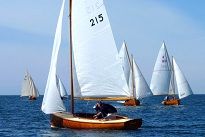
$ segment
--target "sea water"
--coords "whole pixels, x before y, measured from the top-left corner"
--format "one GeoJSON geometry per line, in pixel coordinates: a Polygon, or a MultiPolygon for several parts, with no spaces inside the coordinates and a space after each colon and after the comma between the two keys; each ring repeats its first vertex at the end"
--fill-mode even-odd
{"type": "MultiPolygon", "coordinates": [[[[22,136],[20,137],[29,136],[38,136],[59,137],[63,136],[80,137],[132,137],[149,137],[147,136],[155,137],[171,137],[175,136],[186,137],[205,137],[205,95],[193,95],[181,100],[181,105],[177,106],[165,106],[161,104],[162,99],[163,101],[164,96],[155,96],[144,99],[141,102],[142,106],[132,107],[126,107],[121,104],[117,102],[107,102],[113,105],[117,108],[119,114],[125,115],[134,118],[142,118],[143,120],[142,127],[136,130],[86,130],[64,129],[50,129],[49,116],[44,114],[41,110],[42,96],[40,96],[37,100],[33,101],[29,101],[28,98],[21,98],[18,96],[0,96],[0,137],[13,136],[22,136]]],[[[93,101],[75,101],[75,112],[94,112],[93,105],[97,102],[93,101]]],[[[70,108],[68,99],[65,103],[68,109],[70,108]]]]}

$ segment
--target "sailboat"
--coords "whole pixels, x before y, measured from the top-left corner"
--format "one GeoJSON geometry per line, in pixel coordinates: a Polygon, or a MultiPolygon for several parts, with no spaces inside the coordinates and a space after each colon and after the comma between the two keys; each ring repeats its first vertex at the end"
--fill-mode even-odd
{"type": "Polygon", "coordinates": [[[66,91],[65,87],[60,78],[56,75],[57,79],[56,77],[58,84],[57,82],[58,88],[58,89],[60,93],[61,98],[63,99],[68,97],[68,95],[66,91]]]}
{"type": "Polygon", "coordinates": [[[169,92],[168,97],[167,95],[165,99],[162,103],[162,104],[167,105],[179,105],[180,103],[180,99],[184,98],[192,94],[193,94],[192,90],[189,84],[184,75],[177,64],[174,58],[172,56],[172,77],[170,83],[171,90],[170,91],[172,92],[169,92]],[[176,92],[176,88],[178,90],[178,98],[175,97],[176,92]],[[175,86],[176,84],[176,87],[175,86]]]}
{"type": "MultiPolygon", "coordinates": [[[[140,70],[133,57],[132,58],[132,68],[130,72],[129,84],[129,88],[132,93],[133,96],[137,102],[137,103],[134,104],[139,105],[140,105],[140,101],[139,100],[146,97],[152,96],[152,93],[145,79],[140,70]]],[[[125,100],[125,105],[132,105],[132,102],[126,101],[125,100]]]]}
{"type": "MultiPolygon", "coordinates": [[[[129,52],[128,51],[127,45],[126,45],[125,41],[124,41],[119,52],[119,56],[123,69],[126,79],[127,84],[129,84],[130,78],[130,74],[132,70],[132,65],[129,52]]],[[[136,106],[140,105],[140,101],[135,98],[133,92],[134,94],[134,91],[130,89],[130,98],[125,101],[122,102],[121,100],[120,103],[121,101],[125,106],[136,106]]]]}
{"type": "Polygon", "coordinates": [[[75,109],[74,98],[78,99],[87,100],[124,100],[128,99],[129,92],[124,73],[120,64],[117,50],[109,21],[103,1],[104,0],[91,0],[87,1],[79,0],[70,1],[70,66],[70,70],[71,106],[71,112],[67,112],[57,88],[56,79],[56,71],[58,52],[60,46],[63,14],[65,0],[63,2],[58,21],[51,60],[51,64],[44,96],[41,109],[45,113],[51,115],[51,127],[60,127],[78,129],[136,129],[141,127],[142,119],[131,119],[125,116],[115,115],[110,119],[93,119],[94,114],[86,113],[75,113],[75,109]],[[79,90],[76,91],[74,85],[74,81],[77,81],[79,85],[79,90]],[[73,65],[75,62],[75,72],[73,72],[73,65]],[[76,74],[77,79],[74,80],[76,74]]]}
{"type": "Polygon", "coordinates": [[[36,100],[39,95],[38,91],[31,76],[28,72],[29,71],[27,71],[24,77],[21,91],[21,97],[26,96],[30,97],[29,98],[29,100],[36,100]]]}
{"type": "Polygon", "coordinates": [[[123,68],[126,78],[127,81],[129,85],[130,95],[130,99],[126,100],[124,103],[125,106],[136,106],[140,105],[140,103],[139,99],[141,99],[152,95],[152,93],[149,87],[140,70],[133,57],[133,55],[131,59],[130,58],[126,43],[124,41],[123,44],[119,52],[119,54],[123,68]]]}
{"type": "Polygon", "coordinates": [[[168,52],[164,41],[159,51],[158,55],[154,68],[150,85],[150,88],[154,96],[155,95],[167,95],[169,91],[171,75],[171,65],[168,52]]]}

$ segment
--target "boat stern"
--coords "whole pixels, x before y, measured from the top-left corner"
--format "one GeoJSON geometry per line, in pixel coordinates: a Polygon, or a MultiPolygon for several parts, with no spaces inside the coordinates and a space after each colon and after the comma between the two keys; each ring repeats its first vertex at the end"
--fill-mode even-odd
{"type": "Polygon", "coordinates": [[[51,114],[50,116],[50,120],[51,128],[58,128],[56,127],[61,128],[63,127],[63,119],[55,114],[51,114]]]}
{"type": "Polygon", "coordinates": [[[141,127],[142,123],[142,119],[140,118],[141,119],[136,119],[130,120],[126,122],[125,123],[125,127],[124,125],[125,129],[137,129],[141,127]]]}

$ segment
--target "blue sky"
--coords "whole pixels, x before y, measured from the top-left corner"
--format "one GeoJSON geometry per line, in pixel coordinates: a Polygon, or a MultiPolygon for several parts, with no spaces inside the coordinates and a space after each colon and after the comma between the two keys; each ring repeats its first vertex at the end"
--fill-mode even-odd
{"type": "MultiPolygon", "coordinates": [[[[120,48],[123,40],[126,40],[129,50],[133,55],[149,85],[152,72],[158,52],[163,40],[166,42],[169,54],[174,56],[178,64],[184,73],[191,86],[194,93],[205,93],[205,76],[204,72],[205,68],[205,9],[204,10],[205,1],[201,0],[146,0],[104,0],[118,49],[120,48]]],[[[0,94],[20,94],[21,86],[25,71],[28,69],[32,76],[41,94],[43,94],[46,83],[50,62],[52,47],[57,20],[60,10],[62,0],[0,0],[0,65],[0,94]]],[[[68,48],[68,28],[67,15],[64,19],[63,42],[60,50],[58,72],[64,83],[68,89],[68,48]]],[[[69,10],[67,6],[65,10],[69,10]]]]}

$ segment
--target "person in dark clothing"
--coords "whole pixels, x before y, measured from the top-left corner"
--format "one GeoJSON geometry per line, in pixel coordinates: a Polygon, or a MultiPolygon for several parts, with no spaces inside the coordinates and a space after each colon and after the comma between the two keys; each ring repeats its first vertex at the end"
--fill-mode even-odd
{"type": "Polygon", "coordinates": [[[109,104],[103,103],[101,101],[97,103],[93,108],[96,110],[97,114],[95,115],[94,116],[95,119],[105,118],[109,113],[117,113],[117,111],[115,107],[109,104]]]}
{"type": "Polygon", "coordinates": [[[164,101],[168,101],[169,100],[169,96],[165,96],[164,101]]]}

